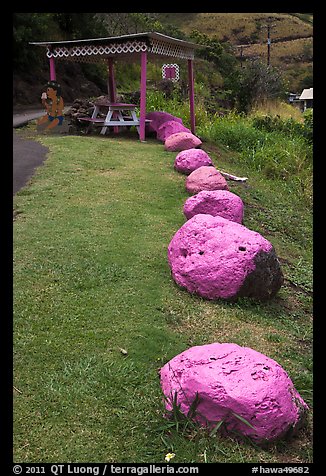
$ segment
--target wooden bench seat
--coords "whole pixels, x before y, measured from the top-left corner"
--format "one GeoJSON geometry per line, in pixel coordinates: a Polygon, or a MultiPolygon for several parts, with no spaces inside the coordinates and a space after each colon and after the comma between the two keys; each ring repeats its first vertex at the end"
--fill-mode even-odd
{"type": "Polygon", "coordinates": [[[105,122],[105,118],[99,118],[83,117],[79,117],[78,120],[80,121],[84,121],[88,122],[95,123],[103,124],[105,122]]]}
{"type": "MultiPolygon", "coordinates": [[[[97,125],[102,127],[101,134],[105,134],[107,127],[112,127],[116,128],[118,127],[122,128],[125,127],[129,129],[132,126],[136,126],[138,133],[139,133],[140,122],[138,118],[135,121],[135,114],[134,117],[124,115],[120,115],[121,120],[113,120],[111,119],[109,124],[105,124],[107,118],[91,117],[77,117],[78,121],[84,122],[88,123],[88,127],[86,129],[86,133],[90,133],[93,125],[97,125]]],[[[145,123],[149,123],[153,121],[148,119],[145,119],[145,123]]],[[[117,131],[117,129],[114,130],[117,131]]]]}

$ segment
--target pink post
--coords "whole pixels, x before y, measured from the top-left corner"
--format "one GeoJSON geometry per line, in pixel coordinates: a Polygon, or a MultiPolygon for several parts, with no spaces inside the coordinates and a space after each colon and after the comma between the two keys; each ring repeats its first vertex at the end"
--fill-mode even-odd
{"type": "Polygon", "coordinates": [[[111,102],[115,103],[116,101],[116,87],[115,82],[114,71],[113,58],[108,58],[108,74],[109,72],[108,81],[108,91],[109,97],[111,102]]]}
{"type": "Polygon", "coordinates": [[[145,131],[146,109],[146,85],[147,63],[147,52],[142,50],[141,55],[141,80],[140,103],[140,139],[141,141],[145,141],[145,131]]]}
{"type": "Polygon", "coordinates": [[[189,91],[190,111],[190,116],[191,130],[194,135],[195,133],[195,118],[194,97],[194,85],[193,64],[193,60],[188,60],[188,75],[189,91]]]}
{"type": "Polygon", "coordinates": [[[55,65],[54,58],[52,57],[49,58],[50,68],[50,81],[56,81],[56,76],[55,65]]]}
{"type": "MultiPolygon", "coordinates": [[[[116,101],[116,86],[115,82],[114,69],[113,58],[108,58],[108,90],[109,100],[113,103],[117,102],[116,101]]],[[[118,133],[118,128],[119,127],[115,126],[113,127],[114,133],[118,133]]],[[[116,117],[116,113],[113,113],[113,117],[116,117]]]]}

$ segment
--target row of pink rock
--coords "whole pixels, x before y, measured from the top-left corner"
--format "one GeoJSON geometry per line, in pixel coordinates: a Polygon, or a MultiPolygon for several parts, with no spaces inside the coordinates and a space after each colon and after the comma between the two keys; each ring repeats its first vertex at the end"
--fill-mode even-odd
{"type": "Polygon", "coordinates": [[[150,121],[146,126],[146,130],[148,134],[156,134],[156,138],[164,143],[165,149],[169,151],[180,151],[194,147],[200,146],[202,142],[198,137],[191,133],[190,129],[184,126],[181,118],[176,117],[163,111],[155,111],[146,113],[146,119],[150,121]]]}
{"type": "Polygon", "coordinates": [[[148,132],[154,132],[159,140],[164,141],[165,150],[179,152],[175,159],[174,166],[177,171],[188,175],[185,186],[189,194],[196,194],[185,202],[183,211],[188,220],[175,234],[168,247],[168,259],[173,278],[178,285],[190,292],[211,300],[218,299],[234,300],[240,297],[248,297],[260,300],[267,300],[277,293],[283,282],[283,275],[280,264],[272,244],[258,233],[242,225],[244,206],[240,197],[229,191],[226,179],[214,166],[208,154],[198,147],[203,143],[183,125],[182,120],[163,111],[147,113],[149,121],[148,132]]]}
{"type": "Polygon", "coordinates": [[[219,430],[222,435],[244,436],[260,444],[266,444],[295,435],[305,422],[309,408],[296,389],[286,371],[274,360],[255,350],[232,343],[214,343],[205,345],[191,347],[173,358],[160,369],[160,380],[167,412],[166,416],[173,415],[177,405],[183,414],[210,431],[219,430]]]}
{"type": "MultiPolygon", "coordinates": [[[[165,150],[180,151],[175,159],[174,166],[176,170],[187,175],[186,188],[192,196],[185,201],[183,212],[188,221],[176,232],[168,247],[168,258],[173,277],[177,284],[191,292],[209,299],[232,299],[242,296],[266,299],[274,295],[282,284],[283,276],[273,246],[259,234],[248,229],[242,225],[244,208],[241,198],[228,190],[227,182],[220,172],[214,168],[212,161],[205,151],[197,148],[202,141],[184,128],[181,120],[163,112],[149,114],[152,130],[157,133],[157,138],[165,142],[165,150]]],[[[219,429],[222,434],[232,433],[249,437],[257,443],[267,443],[294,433],[303,425],[308,407],[296,390],[285,370],[274,360],[252,349],[229,343],[215,343],[193,347],[176,356],[160,369],[161,386],[165,397],[167,416],[175,411],[176,404],[183,414],[212,430],[219,429]]]]}

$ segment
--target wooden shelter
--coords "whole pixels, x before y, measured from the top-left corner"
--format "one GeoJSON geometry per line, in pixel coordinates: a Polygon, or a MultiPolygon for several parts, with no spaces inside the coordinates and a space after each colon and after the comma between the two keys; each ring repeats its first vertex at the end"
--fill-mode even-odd
{"type": "Polygon", "coordinates": [[[175,59],[186,60],[188,64],[188,76],[191,131],[195,133],[194,77],[193,63],[196,48],[201,47],[194,43],[174,38],[155,32],[147,32],[113,37],[64,41],[29,42],[30,44],[45,47],[47,51],[46,53],[50,63],[50,80],[56,80],[55,61],[62,60],[93,63],[104,62],[108,68],[108,92],[111,103],[116,103],[116,88],[114,72],[114,61],[131,62],[139,61],[141,66],[140,89],[140,102],[139,133],[141,142],[145,140],[146,100],[146,88],[147,66],[148,60],[171,58],[175,59]]]}

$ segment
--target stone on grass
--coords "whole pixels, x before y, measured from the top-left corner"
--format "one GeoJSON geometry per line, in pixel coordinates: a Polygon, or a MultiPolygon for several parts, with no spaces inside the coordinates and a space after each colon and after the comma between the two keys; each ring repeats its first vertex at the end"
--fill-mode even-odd
{"type": "Polygon", "coordinates": [[[247,297],[262,301],[267,300],[276,295],[283,282],[283,275],[280,264],[272,244],[257,232],[252,231],[242,225],[219,216],[214,217],[206,214],[197,214],[185,223],[175,234],[168,247],[168,261],[174,281],[181,287],[204,298],[212,300],[221,299],[233,301],[240,297],[247,297]]]}
{"type": "Polygon", "coordinates": [[[178,132],[171,135],[166,139],[164,146],[167,151],[180,151],[193,148],[199,147],[203,142],[196,136],[190,132],[178,132]]]}
{"type": "Polygon", "coordinates": [[[185,150],[181,151],[176,157],[174,164],[174,167],[177,171],[188,175],[195,170],[202,166],[212,166],[213,164],[211,159],[207,153],[204,150],[195,148],[185,150]]]}
{"type": "Polygon", "coordinates": [[[213,166],[201,166],[195,170],[187,177],[185,186],[188,193],[194,194],[199,192],[203,190],[228,190],[228,185],[226,180],[222,174],[213,166]]]}
{"type": "Polygon", "coordinates": [[[172,121],[172,120],[181,124],[182,124],[182,119],[172,115],[164,111],[151,111],[146,114],[146,119],[152,121],[147,123],[146,124],[146,132],[150,133],[153,132],[157,133],[157,132],[159,128],[163,123],[168,121],[172,121]]]}
{"type": "Polygon", "coordinates": [[[218,190],[208,191],[204,190],[187,199],[184,205],[183,210],[185,216],[188,220],[197,214],[208,214],[214,216],[220,216],[227,219],[241,224],[243,220],[244,206],[242,199],[238,195],[226,190],[218,190]]]}
{"type": "Polygon", "coordinates": [[[191,131],[182,124],[181,123],[174,120],[170,120],[172,121],[167,121],[160,125],[160,126],[157,131],[157,139],[162,141],[165,142],[165,141],[169,136],[178,132],[186,132],[191,133],[191,131]]]}
{"type": "Polygon", "coordinates": [[[207,426],[212,430],[219,422],[223,421],[219,431],[225,435],[229,432],[236,432],[241,435],[248,437],[259,444],[271,442],[295,434],[304,422],[308,407],[294,386],[286,371],[274,360],[250,348],[231,343],[214,343],[210,344],[192,347],[176,356],[161,368],[160,373],[161,386],[165,397],[165,406],[168,411],[172,410],[173,402],[180,406],[181,413],[188,415],[192,402],[196,407],[197,413],[192,419],[201,425],[207,426]]]}

